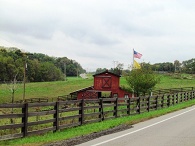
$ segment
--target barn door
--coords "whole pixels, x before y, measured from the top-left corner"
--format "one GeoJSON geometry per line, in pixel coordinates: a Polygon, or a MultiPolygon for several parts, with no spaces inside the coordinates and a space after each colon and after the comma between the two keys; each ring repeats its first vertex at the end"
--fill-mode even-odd
{"type": "Polygon", "coordinates": [[[111,77],[105,77],[103,78],[102,79],[102,88],[111,88],[111,77]]]}

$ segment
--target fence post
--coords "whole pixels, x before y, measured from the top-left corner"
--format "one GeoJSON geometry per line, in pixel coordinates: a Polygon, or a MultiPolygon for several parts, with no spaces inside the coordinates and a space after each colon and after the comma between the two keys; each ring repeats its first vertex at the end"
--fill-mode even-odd
{"type": "Polygon", "coordinates": [[[183,101],[186,101],[186,92],[184,92],[184,97],[183,101]]]}
{"type": "Polygon", "coordinates": [[[183,93],[181,91],[180,96],[180,102],[183,102],[183,93]]]}
{"type": "Polygon", "coordinates": [[[176,95],[176,104],[180,103],[179,102],[178,99],[178,92],[176,95]]]}
{"type": "Polygon", "coordinates": [[[56,127],[54,131],[52,132],[57,132],[55,131],[59,130],[59,102],[57,101],[54,107],[55,113],[54,112],[54,117],[55,121],[53,123],[53,127],[56,127]]]}
{"type": "Polygon", "coordinates": [[[158,108],[158,96],[157,94],[156,101],[156,111],[158,108]]]}
{"type": "Polygon", "coordinates": [[[130,110],[131,98],[129,96],[128,100],[127,109],[127,114],[130,115],[130,110]]]}
{"type": "Polygon", "coordinates": [[[167,98],[167,105],[169,108],[170,104],[170,95],[168,95],[167,98]]]}
{"type": "Polygon", "coordinates": [[[102,122],[104,119],[103,106],[103,99],[101,97],[99,100],[99,111],[100,115],[99,113],[99,118],[102,122]]]}
{"type": "Polygon", "coordinates": [[[27,128],[28,130],[28,103],[24,103],[24,107],[22,109],[23,116],[22,119],[23,126],[21,130],[22,134],[23,132],[23,137],[26,137],[28,133],[27,128]]]}
{"type": "Polygon", "coordinates": [[[172,97],[172,105],[175,105],[175,94],[173,94],[172,97]]]}
{"type": "Polygon", "coordinates": [[[161,99],[161,108],[164,108],[164,98],[165,94],[164,93],[161,99]]]}
{"type": "Polygon", "coordinates": [[[84,100],[83,98],[80,102],[79,107],[80,107],[79,114],[80,115],[79,119],[80,125],[83,125],[84,119],[84,100]]]}
{"type": "Polygon", "coordinates": [[[141,97],[139,97],[138,102],[139,106],[138,107],[138,112],[140,115],[141,111],[141,97]]]}
{"type": "Polygon", "coordinates": [[[115,101],[114,111],[114,115],[116,119],[118,116],[118,96],[115,101]]]}
{"type": "Polygon", "coordinates": [[[151,96],[149,96],[148,99],[148,112],[150,112],[150,100],[151,96]]]}

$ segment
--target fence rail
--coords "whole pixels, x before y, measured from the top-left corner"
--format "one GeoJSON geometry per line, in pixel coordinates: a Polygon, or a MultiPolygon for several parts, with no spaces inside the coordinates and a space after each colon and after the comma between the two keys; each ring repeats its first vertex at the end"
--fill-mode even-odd
{"type": "Polygon", "coordinates": [[[170,94],[174,93],[183,92],[193,91],[194,89],[194,87],[185,87],[181,88],[176,88],[162,89],[157,89],[152,91],[152,93],[156,95],[163,94],[170,94]]]}
{"type": "Polygon", "coordinates": [[[139,114],[150,111],[168,107],[183,102],[194,99],[195,97],[195,91],[190,91],[186,92],[180,92],[171,94],[167,94],[154,96],[141,97],[127,98],[110,98],[104,99],[104,98],[92,100],[79,100],[63,101],[40,103],[28,103],[6,104],[0,104],[0,119],[1,117],[0,126],[0,140],[20,138],[33,135],[40,134],[48,132],[53,132],[70,127],[78,126],[89,123],[99,122],[108,119],[116,118],[118,117],[139,114]]]}

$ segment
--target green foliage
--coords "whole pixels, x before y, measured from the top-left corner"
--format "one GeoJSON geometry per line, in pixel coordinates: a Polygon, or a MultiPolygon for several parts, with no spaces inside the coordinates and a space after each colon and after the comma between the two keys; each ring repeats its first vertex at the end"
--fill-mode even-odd
{"type": "Polygon", "coordinates": [[[151,70],[145,69],[135,69],[133,70],[132,70],[128,76],[126,76],[127,83],[129,86],[134,92],[138,97],[141,94],[145,95],[145,94],[150,92],[159,81],[159,79],[151,70]]]}
{"type": "Polygon", "coordinates": [[[167,72],[174,72],[175,68],[173,63],[169,62],[165,62],[163,63],[157,63],[151,66],[153,71],[167,72]]]}
{"type": "Polygon", "coordinates": [[[195,58],[185,61],[183,61],[183,72],[191,74],[194,74],[195,72],[195,58]]]}
{"type": "Polygon", "coordinates": [[[33,82],[48,81],[53,81],[64,80],[64,74],[65,72],[67,76],[77,76],[78,74],[86,72],[81,66],[80,64],[73,60],[68,59],[67,57],[59,58],[51,57],[47,55],[39,53],[29,54],[31,53],[24,53],[20,50],[16,48],[11,48],[1,47],[0,45],[0,73],[1,71],[0,78],[0,82],[7,81],[12,81],[15,76],[17,75],[17,79],[18,81],[22,81],[24,76],[24,66],[26,66],[26,77],[27,81],[33,82]]]}

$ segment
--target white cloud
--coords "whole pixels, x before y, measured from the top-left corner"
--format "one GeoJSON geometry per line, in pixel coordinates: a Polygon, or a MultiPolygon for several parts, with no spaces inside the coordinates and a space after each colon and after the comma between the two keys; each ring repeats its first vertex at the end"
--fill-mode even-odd
{"type": "Polygon", "coordinates": [[[94,70],[99,67],[104,68],[109,68],[113,67],[113,59],[125,64],[125,67],[132,63],[132,48],[143,54],[141,61],[153,63],[160,62],[172,62],[177,59],[181,61],[190,59],[194,57],[195,49],[194,39],[195,27],[195,22],[194,17],[195,13],[194,4],[195,2],[190,0],[185,1],[179,0],[175,0],[171,1],[167,0],[162,1],[160,0],[125,0],[121,1],[117,0],[62,0],[55,1],[49,0],[14,0],[10,1],[4,0],[0,0],[0,45],[9,46],[14,46],[25,50],[31,52],[43,53],[52,56],[60,57],[64,56],[77,61],[85,68],[90,70],[94,70]]]}

